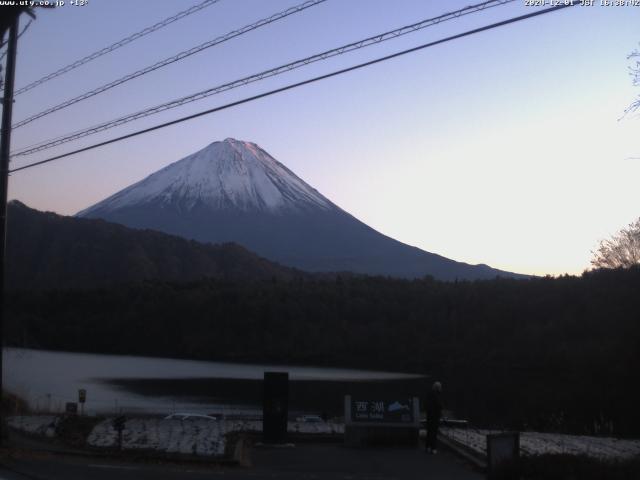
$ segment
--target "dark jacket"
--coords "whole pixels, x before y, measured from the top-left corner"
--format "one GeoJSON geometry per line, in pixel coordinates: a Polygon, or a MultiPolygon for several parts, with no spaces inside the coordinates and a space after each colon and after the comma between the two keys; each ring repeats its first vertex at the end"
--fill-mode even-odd
{"type": "Polygon", "coordinates": [[[440,392],[432,390],[427,394],[426,404],[426,408],[427,424],[437,426],[440,420],[442,413],[442,404],[441,399],[440,392]]]}

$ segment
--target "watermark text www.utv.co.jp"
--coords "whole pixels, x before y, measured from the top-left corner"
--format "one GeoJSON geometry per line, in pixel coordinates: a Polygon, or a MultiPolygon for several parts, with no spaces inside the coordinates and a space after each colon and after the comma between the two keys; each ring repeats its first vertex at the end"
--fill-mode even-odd
{"type": "Polygon", "coordinates": [[[0,6],[19,6],[32,8],[39,7],[62,7],[66,5],[73,6],[85,6],[89,4],[89,0],[0,0],[0,6]]]}

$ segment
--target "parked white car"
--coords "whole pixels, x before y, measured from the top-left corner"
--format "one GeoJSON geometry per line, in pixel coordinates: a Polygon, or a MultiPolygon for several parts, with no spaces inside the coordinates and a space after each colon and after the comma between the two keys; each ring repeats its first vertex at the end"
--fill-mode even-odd
{"type": "Polygon", "coordinates": [[[296,418],[297,423],[298,422],[309,423],[325,423],[325,421],[318,415],[303,415],[301,416],[296,418]]]}
{"type": "Polygon", "coordinates": [[[207,415],[202,414],[186,413],[173,413],[164,418],[166,420],[190,420],[205,419],[214,421],[218,420],[215,417],[207,415]]]}

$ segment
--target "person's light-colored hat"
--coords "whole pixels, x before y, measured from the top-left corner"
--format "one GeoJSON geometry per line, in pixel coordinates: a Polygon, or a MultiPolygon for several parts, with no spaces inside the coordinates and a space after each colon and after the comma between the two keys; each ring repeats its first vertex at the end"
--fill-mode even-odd
{"type": "Polygon", "coordinates": [[[438,381],[437,381],[433,383],[432,388],[433,391],[441,392],[442,390],[442,384],[438,381]]]}

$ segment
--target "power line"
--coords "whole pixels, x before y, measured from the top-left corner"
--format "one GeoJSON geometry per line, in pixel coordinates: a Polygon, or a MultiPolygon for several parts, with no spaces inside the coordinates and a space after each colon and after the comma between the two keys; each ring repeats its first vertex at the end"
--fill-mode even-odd
{"type": "MultiPolygon", "coordinates": [[[[33,19],[30,19],[26,25],[23,28],[18,35],[18,39],[25,33],[33,22],[33,19]]],[[[0,48],[3,48],[7,43],[8,45],[8,39],[7,41],[0,43],[0,48]]],[[[7,54],[6,50],[3,54],[3,56],[7,54]]]]}
{"type": "Polygon", "coordinates": [[[20,121],[13,125],[14,129],[25,125],[52,113],[87,99],[104,92],[124,83],[186,58],[207,49],[249,32],[257,29],[324,2],[328,0],[307,0],[306,2],[287,9],[228,33],[167,58],[134,72],[63,102],[20,121]]]}
{"type": "Polygon", "coordinates": [[[144,29],[114,43],[63,67],[17,90],[14,95],[18,95],[34,88],[52,79],[64,74],[100,57],[124,46],[149,34],[214,4],[221,0],[204,0],[204,1],[144,29]]]}
{"type": "Polygon", "coordinates": [[[271,77],[320,61],[383,42],[398,37],[450,20],[515,1],[516,0],[490,0],[479,4],[469,6],[464,8],[380,34],[317,54],[224,84],[152,107],[60,137],[43,142],[36,146],[26,147],[15,153],[13,157],[29,155],[41,151],[91,135],[167,110],[258,81],[271,77]]]}
{"type": "Polygon", "coordinates": [[[39,161],[10,170],[9,174],[47,163],[70,156],[147,133],[176,124],[220,111],[306,85],[379,63],[440,44],[524,20],[563,9],[577,4],[568,3],[523,15],[474,29],[392,54],[346,68],[272,90],[217,107],[203,111],[121,136],[39,161]]]}
{"type": "MultiPolygon", "coordinates": [[[[17,156],[21,156],[23,155],[22,151],[30,150],[39,146],[44,146],[46,144],[58,141],[70,136],[76,135],[80,134],[86,130],[96,128],[103,124],[96,124],[91,127],[86,127],[82,128],[69,133],[59,135],[55,137],[51,137],[47,139],[35,142],[25,146],[18,152],[12,153],[12,157],[17,156]]],[[[48,148],[44,148],[41,150],[45,150],[48,148]]],[[[66,143],[65,141],[61,143],[66,143]]],[[[28,153],[23,154],[27,155],[28,153]]]]}
{"type": "MultiPolygon", "coordinates": [[[[28,23],[23,27],[22,31],[18,34],[17,39],[19,39],[28,29],[31,25],[34,19],[30,19],[28,23]]],[[[0,61],[7,55],[8,51],[8,49],[1,53],[0,55],[0,61]]],[[[0,47],[1,48],[5,46],[4,42],[0,47]]],[[[1,85],[1,80],[0,83],[1,85]]]]}

